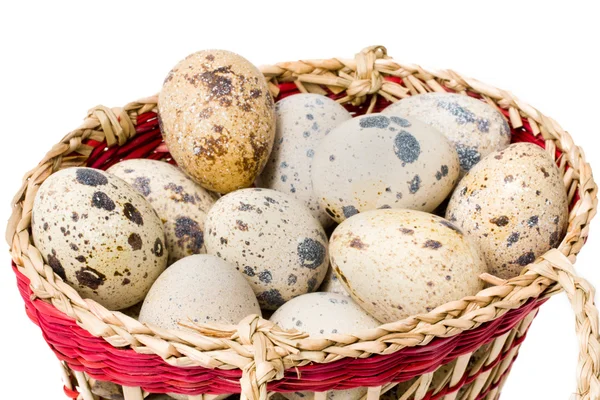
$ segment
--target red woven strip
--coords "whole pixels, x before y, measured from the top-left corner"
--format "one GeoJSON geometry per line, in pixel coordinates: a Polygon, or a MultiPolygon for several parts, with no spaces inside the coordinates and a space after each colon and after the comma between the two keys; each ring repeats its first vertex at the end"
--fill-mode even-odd
{"type": "Polygon", "coordinates": [[[70,399],[75,399],[77,398],[79,394],[77,391],[73,390],[70,389],[65,386],[63,386],[63,389],[67,397],[72,398],[70,399]]]}
{"type": "MultiPolygon", "coordinates": [[[[31,294],[28,279],[13,267],[17,277],[19,288],[30,316],[40,326],[46,340],[59,359],[65,361],[72,369],[85,372],[96,379],[107,380],[126,386],[140,386],[151,393],[174,392],[185,394],[216,393],[238,393],[240,389],[238,381],[241,375],[240,370],[213,370],[200,367],[180,368],[169,365],[156,355],[139,354],[130,349],[116,349],[103,339],[94,337],[75,323],[72,319],[59,312],[51,305],[43,301],[30,299],[31,294]]],[[[542,304],[545,300],[529,301],[520,309],[512,310],[499,319],[485,324],[478,328],[450,338],[436,339],[426,346],[407,348],[390,355],[375,356],[364,359],[345,359],[329,364],[316,364],[299,368],[302,378],[298,380],[295,370],[287,371],[284,379],[270,384],[268,389],[278,391],[297,391],[301,390],[318,391],[337,389],[347,389],[359,386],[377,386],[390,382],[401,382],[434,370],[463,354],[471,352],[512,329],[528,314],[542,304]]],[[[522,337],[514,343],[520,344],[522,337]]]]}
{"type": "MultiPolygon", "coordinates": [[[[80,327],[71,319],[59,312],[51,305],[40,300],[32,300],[28,280],[13,267],[29,318],[42,329],[44,337],[59,359],[64,360],[73,370],[84,371],[96,379],[107,380],[126,386],[140,386],[149,392],[158,393],[172,392],[184,394],[219,393],[239,393],[240,370],[213,370],[200,367],[182,368],[170,366],[157,356],[139,354],[130,349],[117,349],[102,339],[94,337],[80,327]]],[[[523,318],[542,304],[546,300],[531,300],[520,308],[509,312],[497,320],[487,323],[476,329],[464,332],[451,338],[437,339],[425,346],[407,348],[390,355],[373,356],[365,359],[344,359],[330,364],[316,364],[298,368],[303,378],[299,381],[295,370],[286,371],[285,378],[270,384],[268,389],[278,391],[322,391],[336,389],[347,389],[359,386],[377,386],[390,382],[402,382],[432,371],[462,355],[473,351],[516,326],[523,318]]],[[[163,142],[155,113],[150,112],[137,116],[136,136],[123,146],[107,149],[105,143],[88,140],[86,144],[94,147],[87,166],[104,169],[124,159],[140,158],[165,159],[174,164],[163,142]]],[[[545,143],[541,137],[534,137],[529,123],[525,120],[523,128],[512,130],[512,142],[531,142],[544,147],[545,143]]],[[[298,93],[297,87],[292,83],[282,83],[279,99],[298,93]]],[[[345,105],[354,116],[364,114],[368,107],[367,103],[360,106],[345,105]]],[[[391,104],[380,95],[373,110],[380,111],[391,104]]],[[[385,77],[391,81],[401,83],[401,79],[396,77],[385,77]]],[[[344,95],[328,93],[331,98],[336,99],[344,95]]],[[[465,379],[460,386],[471,381],[465,379]]]]}

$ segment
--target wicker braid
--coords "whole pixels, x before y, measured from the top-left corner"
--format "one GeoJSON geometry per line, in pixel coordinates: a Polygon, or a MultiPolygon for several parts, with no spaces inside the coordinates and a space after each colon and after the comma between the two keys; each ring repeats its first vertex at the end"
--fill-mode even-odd
{"type": "Polygon", "coordinates": [[[580,346],[579,359],[577,369],[578,383],[577,394],[582,399],[595,399],[600,393],[600,366],[599,351],[600,347],[598,331],[598,310],[594,304],[595,290],[589,283],[577,275],[571,262],[559,251],[553,249],[541,257],[544,261],[528,266],[526,270],[558,282],[569,298],[576,316],[576,329],[580,346]]]}
{"type": "Polygon", "coordinates": [[[29,278],[34,296],[49,302],[58,310],[75,319],[78,324],[93,335],[103,338],[116,348],[129,346],[141,354],[157,354],[171,365],[243,370],[242,391],[246,399],[266,399],[266,382],[282,378],[285,369],[312,363],[328,363],[348,357],[364,358],[374,354],[390,354],[406,347],[426,345],[435,338],[453,336],[495,319],[535,298],[548,297],[564,289],[569,297],[577,316],[577,329],[581,345],[580,352],[578,393],[581,399],[600,399],[599,368],[598,319],[593,300],[593,289],[586,281],[576,276],[571,264],[587,238],[590,222],[597,209],[597,188],[582,150],[574,144],[569,134],[553,120],[509,93],[449,70],[429,72],[416,65],[402,63],[389,58],[384,47],[374,46],[364,50],[353,59],[306,60],[261,67],[272,93],[278,96],[280,83],[293,82],[301,92],[325,93],[325,89],[340,96],[338,101],[374,111],[378,96],[392,102],[411,95],[448,89],[464,94],[475,93],[490,104],[507,113],[512,127],[517,129],[527,125],[535,135],[541,134],[548,152],[554,156],[556,148],[563,152],[558,162],[564,174],[564,183],[571,199],[578,198],[570,213],[568,233],[557,250],[551,251],[526,269],[527,273],[506,282],[487,276],[495,285],[473,296],[445,304],[426,314],[415,316],[354,335],[336,334],[323,339],[312,339],[300,332],[285,332],[268,321],[252,315],[235,326],[211,325],[195,326],[197,332],[171,331],[145,325],[119,312],[112,312],[88,299],[84,299],[72,288],[55,275],[30,240],[30,229],[33,200],[40,184],[51,174],[62,168],[84,165],[92,150],[91,141],[105,142],[108,147],[122,145],[134,137],[138,115],[156,110],[156,95],[118,108],[94,107],[81,126],[67,135],[49,151],[36,168],[25,174],[22,186],[13,200],[13,212],[7,227],[6,238],[11,248],[12,257],[19,271],[29,278]],[[401,78],[400,83],[385,77],[401,78]]]}

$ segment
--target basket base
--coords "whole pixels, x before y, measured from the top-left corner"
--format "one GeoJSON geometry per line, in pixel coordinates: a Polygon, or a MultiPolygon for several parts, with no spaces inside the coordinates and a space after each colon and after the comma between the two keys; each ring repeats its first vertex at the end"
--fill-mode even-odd
{"type": "MultiPolygon", "coordinates": [[[[269,393],[270,399],[275,400],[453,400],[495,400],[499,398],[503,386],[518,355],[519,349],[526,336],[527,331],[537,312],[537,308],[532,311],[517,325],[507,332],[473,352],[465,354],[431,372],[401,383],[392,383],[381,386],[349,391],[279,393],[273,392],[269,393]]],[[[173,398],[163,394],[151,394],[139,388],[125,387],[112,383],[95,380],[85,373],[71,370],[66,363],[62,363],[66,380],[64,389],[67,398],[80,400],[165,400],[173,398]]],[[[194,396],[174,395],[176,400],[218,400],[226,398],[232,400],[240,399],[238,394],[228,396],[204,394],[194,396]]]]}

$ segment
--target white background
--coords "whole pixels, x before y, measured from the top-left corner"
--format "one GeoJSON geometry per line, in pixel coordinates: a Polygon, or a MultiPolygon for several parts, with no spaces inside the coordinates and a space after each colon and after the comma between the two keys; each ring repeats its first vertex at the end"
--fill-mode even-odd
{"type": "MultiPolygon", "coordinates": [[[[72,2],[0,2],[0,127],[2,136],[0,209],[2,222],[8,219],[10,201],[26,171],[36,165],[50,147],[83,120],[89,107],[101,104],[114,107],[157,92],[169,68],[189,53],[206,48],[224,48],[240,53],[258,65],[305,58],[350,57],[368,45],[383,44],[396,59],[434,68],[451,68],[513,92],[562,124],[585,150],[592,167],[600,168],[598,137],[599,95],[600,91],[598,51],[600,28],[592,2],[569,1],[558,5],[520,1],[474,2],[377,1],[359,2],[247,2],[237,5],[229,1],[186,3],[171,1],[156,5],[149,2],[120,2],[106,1],[72,2]]],[[[504,390],[503,399],[567,399],[575,389],[575,368],[578,348],[574,332],[574,319],[564,293],[547,302],[537,318],[504,390]]],[[[9,263],[9,253],[4,246],[0,279],[2,383],[0,398],[23,399],[64,399],[57,363],[37,328],[26,318],[9,263]]],[[[600,271],[597,267],[600,244],[600,230],[595,223],[591,230],[591,237],[578,260],[577,269],[594,284],[600,287],[600,271]]]]}

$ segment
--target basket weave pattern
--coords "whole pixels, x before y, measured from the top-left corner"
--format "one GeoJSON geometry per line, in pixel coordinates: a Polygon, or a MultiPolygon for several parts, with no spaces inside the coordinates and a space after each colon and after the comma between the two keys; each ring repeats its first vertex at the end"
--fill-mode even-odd
{"type": "Polygon", "coordinates": [[[388,57],[383,46],[366,48],[353,59],[307,60],[262,67],[272,93],[278,99],[300,92],[322,93],[339,101],[355,114],[372,113],[403,97],[434,91],[451,91],[480,98],[500,110],[510,121],[514,141],[529,141],[542,145],[558,162],[571,203],[568,232],[558,248],[550,251],[527,267],[521,276],[505,281],[487,275],[486,280],[494,285],[477,294],[441,306],[429,312],[354,335],[338,334],[315,340],[299,332],[287,332],[256,316],[249,316],[235,326],[211,325],[195,326],[197,332],[166,330],[142,324],[119,312],[112,312],[88,299],[83,299],[46,265],[30,238],[31,210],[38,187],[49,175],[62,168],[85,165],[105,169],[124,158],[171,159],[161,137],[156,116],[156,95],[112,110],[101,106],[91,109],[82,126],[67,135],[49,151],[37,167],[27,173],[13,202],[14,209],[6,231],[15,270],[29,317],[42,328],[46,339],[66,368],[65,393],[71,398],[98,399],[89,389],[89,377],[121,384],[125,400],[141,399],[146,392],[172,392],[189,394],[191,399],[211,398],[200,393],[242,393],[242,399],[265,399],[270,391],[316,391],[315,399],[325,399],[327,390],[370,386],[366,399],[378,399],[381,393],[394,390],[391,382],[409,382],[401,399],[495,399],[539,306],[550,296],[564,290],[573,304],[580,343],[577,395],[582,399],[600,399],[600,344],[598,338],[598,314],[593,302],[595,290],[576,274],[572,264],[588,236],[589,223],[597,210],[597,188],[582,151],[556,122],[508,93],[451,71],[428,72],[415,65],[401,63],[388,57]],[[433,384],[434,370],[447,363],[453,364],[441,383],[433,384]],[[483,361],[469,363],[477,349],[486,345],[483,361]]]}

